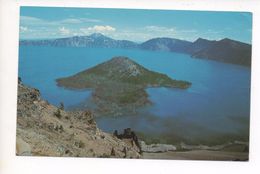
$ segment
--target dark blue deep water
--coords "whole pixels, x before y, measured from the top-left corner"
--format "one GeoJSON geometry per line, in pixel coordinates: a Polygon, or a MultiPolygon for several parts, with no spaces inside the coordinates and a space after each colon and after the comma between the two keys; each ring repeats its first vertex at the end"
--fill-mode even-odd
{"type": "Polygon", "coordinates": [[[153,105],[140,109],[137,115],[127,115],[123,117],[116,117],[98,118],[96,121],[101,129],[111,132],[116,129],[121,130],[129,126],[141,135],[156,141],[167,143],[175,143],[183,141],[190,143],[208,143],[219,144],[230,141],[237,140],[247,141],[249,132],[250,98],[250,69],[246,67],[206,60],[192,58],[188,55],[176,53],[136,50],[94,48],[75,48],[28,46],[21,46],[19,52],[19,75],[22,79],[24,84],[37,88],[41,91],[42,98],[57,106],[62,101],[67,109],[72,106],[75,106],[91,98],[91,90],[73,91],[56,86],[55,79],[71,75],[107,60],[114,56],[127,56],[148,69],[166,74],[175,79],[184,80],[192,82],[192,86],[186,90],[162,88],[151,88],[147,89],[150,99],[153,103],[153,105]]]}

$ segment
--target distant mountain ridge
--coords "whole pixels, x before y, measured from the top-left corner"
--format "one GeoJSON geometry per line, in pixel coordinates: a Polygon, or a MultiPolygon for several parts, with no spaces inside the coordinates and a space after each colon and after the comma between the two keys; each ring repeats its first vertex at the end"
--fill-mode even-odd
{"type": "Polygon", "coordinates": [[[165,38],[157,38],[151,39],[141,44],[140,43],[140,48],[150,50],[170,51],[177,52],[181,52],[186,53],[186,48],[192,44],[192,42],[182,40],[171,38],[167,38],[163,37],[165,38]]]}
{"type": "Polygon", "coordinates": [[[214,60],[229,63],[247,66],[251,67],[251,45],[226,38],[219,41],[214,41],[208,45],[208,46],[203,49],[191,53],[191,56],[195,58],[201,58],[214,60]]]}
{"type": "Polygon", "coordinates": [[[177,52],[187,54],[194,58],[197,58],[213,60],[228,63],[241,65],[249,67],[251,66],[251,45],[241,42],[233,40],[226,38],[218,41],[214,40],[210,40],[199,38],[193,42],[172,38],[163,37],[161,38],[154,38],[144,42],[140,44],[130,41],[126,40],[116,40],[99,33],[95,33],[88,36],[78,36],[63,38],[54,39],[34,40],[22,40],[18,43],[21,45],[49,46],[66,47],[87,47],[91,48],[93,47],[114,48],[118,48],[131,49],[135,48],[147,50],[160,51],[164,51],[177,52]]]}
{"type": "Polygon", "coordinates": [[[190,42],[176,39],[168,38],[155,38],[147,41],[141,44],[140,48],[145,49],[152,50],[165,51],[169,51],[182,53],[189,54],[191,57],[196,58],[213,60],[228,63],[241,65],[251,67],[251,45],[237,41],[226,38],[218,41],[212,41],[205,39],[200,38],[193,42],[190,42]]]}
{"type": "Polygon", "coordinates": [[[88,36],[75,36],[71,37],[54,39],[38,40],[22,40],[20,41],[20,45],[27,45],[46,46],[51,46],[70,47],[96,47],[115,48],[137,48],[138,44],[134,42],[126,40],[115,40],[99,33],[95,33],[88,36]]]}
{"type": "Polygon", "coordinates": [[[206,39],[200,38],[197,39],[197,40],[190,44],[186,50],[187,53],[192,54],[193,54],[197,52],[207,48],[211,46],[218,41],[211,41],[206,39]]]}

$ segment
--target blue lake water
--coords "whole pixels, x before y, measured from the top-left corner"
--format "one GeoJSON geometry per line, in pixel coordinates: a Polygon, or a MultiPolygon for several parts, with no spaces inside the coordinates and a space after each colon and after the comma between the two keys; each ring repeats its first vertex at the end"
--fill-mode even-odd
{"type": "Polygon", "coordinates": [[[62,77],[69,76],[96,65],[109,59],[114,56],[127,56],[148,69],[166,74],[175,79],[189,81],[193,84],[189,89],[185,90],[164,88],[150,88],[146,90],[153,105],[140,109],[136,115],[127,115],[123,117],[102,117],[96,119],[99,127],[104,130],[110,132],[130,127],[141,134],[154,137],[162,142],[169,143],[174,142],[185,141],[193,143],[206,143],[208,142],[216,144],[226,141],[237,140],[246,140],[248,135],[250,108],[250,68],[229,64],[206,60],[190,58],[189,55],[175,53],[137,50],[97,48],[76,48],[25,46],[20,46],[19,55],[19,75],[22,79],[24,84],[37,88],[41,91],[42,98],[57,106],[62,101],[67,109],[91,98],[91,90],[73,91],[56,86],[55,79],[62,77]]]}

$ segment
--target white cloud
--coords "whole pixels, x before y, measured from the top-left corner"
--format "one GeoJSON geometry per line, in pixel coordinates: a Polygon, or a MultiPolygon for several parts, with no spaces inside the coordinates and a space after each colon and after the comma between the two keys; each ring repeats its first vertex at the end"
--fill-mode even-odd
{"type": "Polygon", "coordinates": [[[197,37],[198,31],[194,29],[180,29],[176,27],[172,27],[154,26],[145,26],[142,31],[142,32],[150,35],[150,38],[161,37],[168,37],[181,39],[186,40],[193,41],[198,38],[197,37]]]}
{"type": "Polygon", "coordinates": [[[150,38],[161,37],[175,37],[177,34],[177,29],[175,27],[171,27],[155,26],[145,26],[142,30],[141,32],[144,33],[146,33],[150,35],[149,39],[150,38]]]}
{"type": "Polygon", "coordinates": [[[223,31],[217,30],[209,29],[204,33],[209,34],[219,34],[225,32],[223,31]]]}
{"type": "Polygon", "coordinates": [[[95,33],[110,34],[114,32],[115,30],[116,32],[116,28],[113,27],[108,25],[105,26],[101,25],[96,25],[92,27],[82,28],[79,29],[80,33],[84,34],[85,35],[86,35],[90,34],[95,33]]]}
{"type": "Polygon", "coordinates": [[[126,30],[121,30],[118,32],[114,32],[108,35],[110,37],[115,38],[113,39],[124,40],[128,40],[132,41],[141,42],[149,39],[153,37],[152,36],[150,33],[146,32],[139,31],[135,30],[136,31],[126,30]]]}
{"type": "Polygon", "coordinates": [[[69,35],[70,34],[70,30],[64,27],[63,27],[59,28],[59,30],[60,34],[65,35],[69,35]]]}
{"type": "Polygon", "coordinates": [[[91,32],[86,28],[81,28],[79,29],[81,33],[86,34],[90,34],[91,32]]]}
{"type": "Polygon", "coordinates": [[[80,33],[75,32],[71,34],[74,36],[80,36],[80,33]]]}
{"type": "Polygon", "coordinates": [[[56,21],[57,23],[64,24],[77,24],[89,22],[96,23],[101,22],[101,20],[88,18],[78,18],[80,19],[72,18],[66,18],[68,19],[59,20],[61,21],[56,21]]]}
{"type": "Polygon", "coordinates": [[[191,30],[176,30],[176,32],[183,33],[197,33],[198,31],[194,29],[189,29],[191,30]]]}
{"type": "Polygon", "coordinates": [[[147,26],[146,25],[145,30],[149,32],[162,33],[167,35],[168,34],[173,34],[188,33],[197,33],[197,30],[193,29],[186,30],[180,29],[175,28],[177,27],[169,27],[153,26],[147,26]]]}
{"type": "Polygon", "coordinates": [[[29,31],[30,30],[26,27],[22,26],[20,26],[20,31],[21,33],[29,31]]]}
{"type": "Polygon", "coordinates": [[[55,23],[48,21],[38,18],[29,16],[22,16],[21,15],[20,20],[21,25],[32,26],[37,26],[37,27],[41,26],[45,26],[56,25],[55,23]]]}
{"type": "Polygon", "coordinates": [[[31,23],[36,22],[41,22],[42,20],[38,18],[29,16],[20,16],[20,20],[23,22],[27,22],[31,23]]]}
{"type": "Polygon", "coordinates": [[[82,21],[78,19],[70,18],[66,19],[64,19],[60,21],[56,21],[59,23],[66,24],[75,24],[82,23],[82,21]]]}
{"type": "MultiPolygon", "coordinates": [[[[94,25],[93,23],[103,22],[99,19],[87,18],[77,18],[74,16],[57,20],[49,20],[28,16],[20,16],[21,23],[20,28],[21,37],[31,38],[32,37],[46,38],[66,36],[73,36],[88,35],[94,33],[101,33],[113,38],[118,39],[124,39],[136,41],[141,42],[153,38],[158,37],[162,37],[183,38],[189,40],[195,40],[197,36],[198,32],[194,29],[190,29],[186,30],[180,29],[173,26],[168,27],[164,26],[159,26],[153,25],[137,28],[132,28],[118,29],[113,26],[109,25],[94,25]]],[[[210,30],[206,32],[214,33],[210,30]]]]}
{"type": "Polygon", "coordinates": [[[112,32],[116,30],[114,27],[108,25],[104,26],[100,25],[96,25],[92,27],[88,27],[87,29],[88,31],[101,32],[112,31],[112,32]]]}
{"type": "Polygon", "coordinates": [[[97,23],[102,22],[102,21],[98,19],[88,18],[81,18],[78,20],[81,20],[83,22],[88,22],[97,23]]]}
{"type": "Polygon", "coordinates": [[[169,32],[173,33],[176,32],[176,28],[172,27],[167,28],[169,27],[167,27],[155,26],[146,26],[145,28],[146,30],[152,32],[150,31],[157,32],[169,32]]]}
{"type": "Polygon", "coordinates": [[[102,21],[98,19],[86,18],[67,18],[59,20],[52,21],[39,18],[28,16],[21,16],[20,19],[22,25],[33,26],[38,26],[36,27],[43,26],[55,26],[67,24],[83,24],[88,22],[91,23],[97,23],[102,21]]]}

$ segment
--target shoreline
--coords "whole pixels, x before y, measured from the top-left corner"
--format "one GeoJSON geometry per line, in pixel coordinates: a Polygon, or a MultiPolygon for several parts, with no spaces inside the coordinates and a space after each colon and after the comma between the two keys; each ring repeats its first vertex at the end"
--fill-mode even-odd
{"type": "Polygon", "coordinates": [[[173,151],[158,153],[148,153],[144,152],[142,155],[142,158],[145,159],[151,159],[170,160],[202,160],[221,161],[248,161],[249,157],[249,153],[247,152],[231,152],[221,151],[201,150],[193,150],[189,151],[183,151],[185,152],[177,151],[173,151]]]}
{"type": "Polygon", "coordinates": [[[249,157],[248,146],[248,142],[235,141],[232,143],[228,143],[220,145],[213,146],[199,145],[187,145],[183,143],[181,143],[180,147],[174,146],[176,145],[164,144],[154,144],[146,145],[144,141],[140,141],[141,146],[142,150],[142,158],[145,159],[162,159],[185,160],[204,160],[227,161],[248,161],[249,157]]]}
{"type": "MultiPolygon", "coordinates": [[[[228,148],[231,148],[235,146],[240,146],[245,148],[242,150],[236,150],[239,152],[248,152],[249,147],[249,143],[248,142],[236,141],[231,142],[223,144],[210,146],[206,145],[201,145],[203,144],[197,145],[192,145],[186,144],[182,142],[179,144],[178,145],[174,144],[163,144],[159,143],[145,144],[147,143],[143,140],[139,140],[139,142],[144,146],[142,147],[147,147],[149,146],[151,148],[156,147],[171,146],[175,147],[175,150],[166,150],[169,151],[184,151],[201,150],[219,151],[225,151],[227,147],[228,148]]],[[[236,151],[234,150],[233,150],[234,152],[236,151]]],[[[144,149],[143,151],[145,151],[144,149]]]]}

